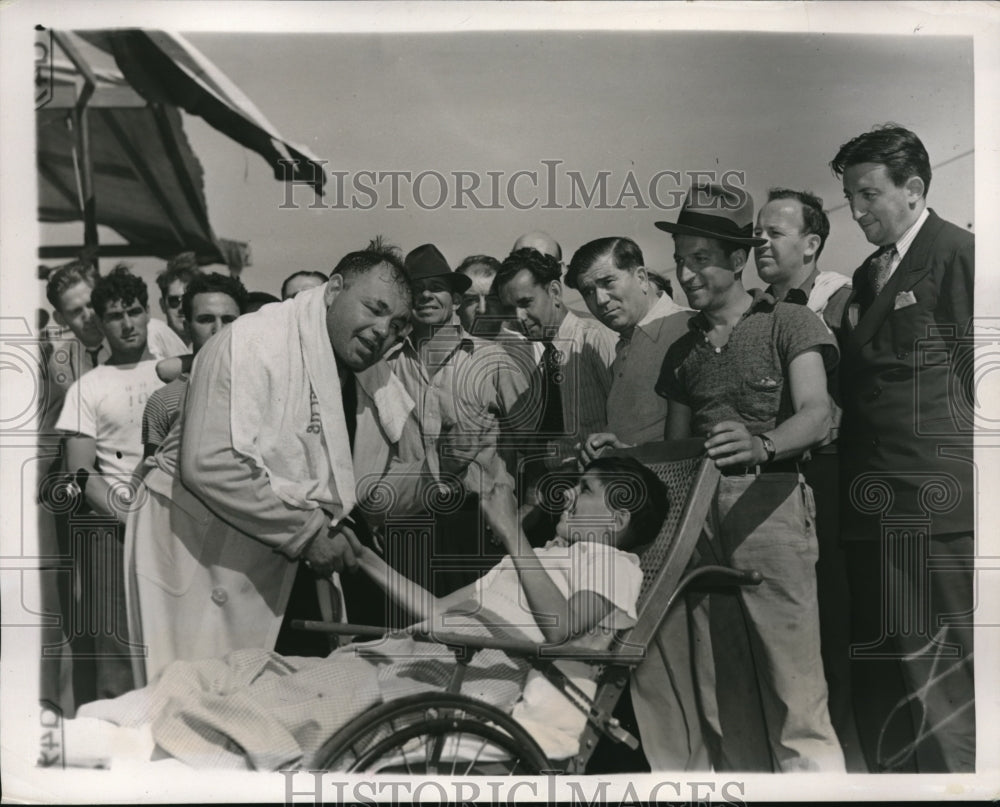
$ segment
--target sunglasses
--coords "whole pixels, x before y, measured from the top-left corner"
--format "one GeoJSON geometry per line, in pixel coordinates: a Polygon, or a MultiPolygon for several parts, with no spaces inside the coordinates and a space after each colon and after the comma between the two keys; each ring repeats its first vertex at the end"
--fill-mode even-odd
{"type": "Polygon", "coordinates": [[[166,301],[169,308],[176,308],[180,307],[182,300],[182,295],[169,295],[166,297],[166,301]]]}

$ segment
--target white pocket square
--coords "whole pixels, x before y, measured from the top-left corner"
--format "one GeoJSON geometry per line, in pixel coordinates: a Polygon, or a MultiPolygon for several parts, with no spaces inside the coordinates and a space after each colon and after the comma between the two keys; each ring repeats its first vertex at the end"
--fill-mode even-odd
{"type": "Polygon", "coordinates": [[[912,291],[907,290],[902,292],[897,293],[894,303],[894,310],[897,310],[916,304],[917,300],[912,291]]]}

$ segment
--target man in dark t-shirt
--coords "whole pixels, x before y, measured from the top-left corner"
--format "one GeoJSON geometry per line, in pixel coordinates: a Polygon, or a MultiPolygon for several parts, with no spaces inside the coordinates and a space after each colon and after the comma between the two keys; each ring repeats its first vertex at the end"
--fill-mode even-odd
{"type": "MultiPolygon", "coordinates": [[[[668,399],[667,439],[705,436],[707,453],[723,473],[699,549],[702,560],[760,571],[763,583],[739,591],[750,629],[750,642],[773,764],[781,771],[844,771],[844,757],[830,722],[820,649],[815,567],[818,552],[812,491],[805,483],[798,462],[804,453],[827,438],[832,420],[825,376],[838,360],[834,336],[812,312],[743,287],[741,277],[749,248],[762,242],[752,237],[752,200],[720,186],[693,186],[677,223],[657,222],[658,227],[674,234],[677,274],[695,314],[684,334],[668,349],[655,390],[668,399]]],[[[709,628],[709,596],[691,602],[697,679],[706,732],[721,742],[722,732],[718,696],[726,682],[719,677],[740,671],[717,671],[709,628]]]]}

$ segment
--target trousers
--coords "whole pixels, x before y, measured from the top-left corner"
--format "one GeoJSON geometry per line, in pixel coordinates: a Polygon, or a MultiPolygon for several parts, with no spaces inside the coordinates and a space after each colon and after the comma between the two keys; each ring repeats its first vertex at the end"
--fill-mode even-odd
{"type": "Polygon", "coordinates": [[[760,585],[741,587],[737,593],[747,622],[752,669],[716,666],[712,643],[720,640],[718,626],[711,626],[712,596],[701,592],[689,595],[695,675],[705,730],[710,745],[721,745],[724,720],[718,706],[732,676],[756,676],[767,741],[776,770],[844,772],[844,756],[830,720],[820,643],[819,617],[815,568],[818,554],[813,493],[801,475],[792,473],[752,474],[722,477],[698,549],[699,561],[758,571],[764,580],[760,585]]]}

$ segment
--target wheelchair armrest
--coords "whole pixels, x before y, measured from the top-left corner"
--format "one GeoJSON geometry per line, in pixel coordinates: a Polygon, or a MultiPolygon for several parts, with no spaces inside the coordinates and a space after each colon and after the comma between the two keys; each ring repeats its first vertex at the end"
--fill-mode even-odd
{"type": "Polygon", "coordinates": [[[373,638],[380,638],[392,633],[400,633],[399,629],[395,631],[386,627],[335,622],[328,622],[313,620],[292,619],[289,624],[292,629],[351,636],[363,636],[373,638]]]}

